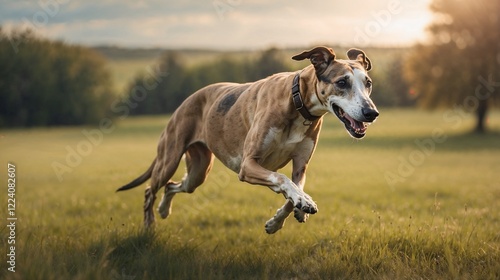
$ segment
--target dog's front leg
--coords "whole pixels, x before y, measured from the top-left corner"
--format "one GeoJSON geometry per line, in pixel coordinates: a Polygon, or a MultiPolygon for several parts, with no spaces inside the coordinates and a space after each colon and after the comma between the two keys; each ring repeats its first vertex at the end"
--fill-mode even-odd
{"type": "MultiPolygon", "coordinates": [[[[294,182],[298,182],[296,184],[303,190],[305,185],[306,177],[305,173],[307,165],[301,162],[299,166],[297,166],[297,164],[295,160],[294,159],[293,166],[293,170],[292,177],[294,182]]],[[[303,210],[298,208],[294,208],[293,210],[294,212],[294,216],[297,221],[301,223],[305,223],[307,220],[309,216],[309,214],[304,211],[303,210]]]]}
{"type": "MultiPolygon", "coordinates": [[[[276,214],[272,218],[266,222],[265,228],[267,233],[272,234],[276,232],[282,228],[285,222],[285,221],[292,211],[294,211],[294,216],[296,220],[302,223],[306,222],[309,215],[300,209],[293,207],[293,203],[288,199],[283,206],[277,210],[276,214]]],[[[310,158],[310,154],[312,154],[312,148],[309,153],[305,151],[297,156],[293,159],[293,163],[292,180],[302,191],[305,185],[307,164],[310,158]]]]}
{"type": "Polygon", "coordinates": [[[286,198],[290,200],[294,207],[299,209],[307,213],[313,214],[317,212],[317,206],[310,196],[304,192],[301,188],[284,175],[279,173],[270,171],[260,166],[254,158],[249,157],[244,159],[242,163],[239,175],[240,180],[253,184],[265,185],[277,193],[283,194],[286,198]]]}

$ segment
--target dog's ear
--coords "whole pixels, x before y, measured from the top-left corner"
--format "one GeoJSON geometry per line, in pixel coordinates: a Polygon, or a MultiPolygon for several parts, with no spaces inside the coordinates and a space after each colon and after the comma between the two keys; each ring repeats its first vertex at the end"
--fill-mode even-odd
{"type": "Polygon", "coordinates": [[[369,71],[372,69],[372,64],[370,60],[363,51],[359,49],[352,48],[347,51],[347,55],[350,60],[356,60],[360,62],[365,68],[368,72],[369,71]]]}
{"type": "Polygon", "coordinates": [[[332,61],[336,58],[333,49],[326,47],[316,47],[312,50],[306,51],[292,57],[292,59],[299,61],[308,58],[314,66],[318,76],[322,74],[326,69],[330,63],[332,61]]]}

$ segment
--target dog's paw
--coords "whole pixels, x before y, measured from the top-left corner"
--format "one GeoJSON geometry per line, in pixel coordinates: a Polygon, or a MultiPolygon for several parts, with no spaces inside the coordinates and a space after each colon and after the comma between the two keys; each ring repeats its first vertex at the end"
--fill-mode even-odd
{"type": "Polygon", "coordinates": [[[162,219],[166,219],[171,213],[171,201],[167,201],[163,198],[157,209],[158,213],[159,211],[160,216],[162,219]]]}
{"type": "Polygon", "coordinates": [[[310,196],[304,193],[302,196],[298,196],[298,197],[295,201],[294,207],[299,209],[306,213],[313,214],[317,213],[318,211],[317,205],[315,203],[310,196]]]}
{"type": "Polygon", "coordinates": [[[310,215],[301,210],[297,208],[295,208],[294,211],[294,216],[297,221],[301,223],[305,223],[307,220],[309,216],[310,215]]]}
{"type": "Polygon", "coordinates": [[[160,203],[157,209],[162,219],[165,219],[171,214],[172,210],[172,200],[174,196],[178,191],[178,188],[179,190],[181,184],[173,182],[169,182],[165,187],[165,191],[163,195],[160,203]]]}
{"type": "Polygon", "coordinates": [[[275,233],[282,228],[285,222],[285,219],[279,220],[275,219],[275,217],[272,218],[266,222],[265,227],[266,233],[270,234],[274,234],[275,233]]]}

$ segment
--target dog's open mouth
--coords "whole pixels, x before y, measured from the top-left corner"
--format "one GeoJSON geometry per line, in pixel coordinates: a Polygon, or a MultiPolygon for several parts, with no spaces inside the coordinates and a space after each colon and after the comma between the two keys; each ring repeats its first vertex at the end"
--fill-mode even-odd
{"type": "Polygon", "coordinates": [[[363,138],[365,135],[367,128],[367,123],[358,121],[354,119],[345,112],[338,106],[334,104],[331,104],[332,108],[337,117],[344,123],[346,129],[352,137],[357,138],[363,138]]]}

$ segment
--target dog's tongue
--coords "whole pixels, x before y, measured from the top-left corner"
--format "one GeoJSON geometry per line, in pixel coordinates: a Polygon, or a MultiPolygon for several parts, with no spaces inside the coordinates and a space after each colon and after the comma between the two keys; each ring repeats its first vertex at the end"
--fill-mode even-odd
{"type": "Polygon", "coordinates": [[[366,128],[363,123],[355,120],[346,113],[345,112],[344,117],[351,122],[350,123],[350,124],[352,128],[358,132],[365,132],[366,130],[366,128]]]}

